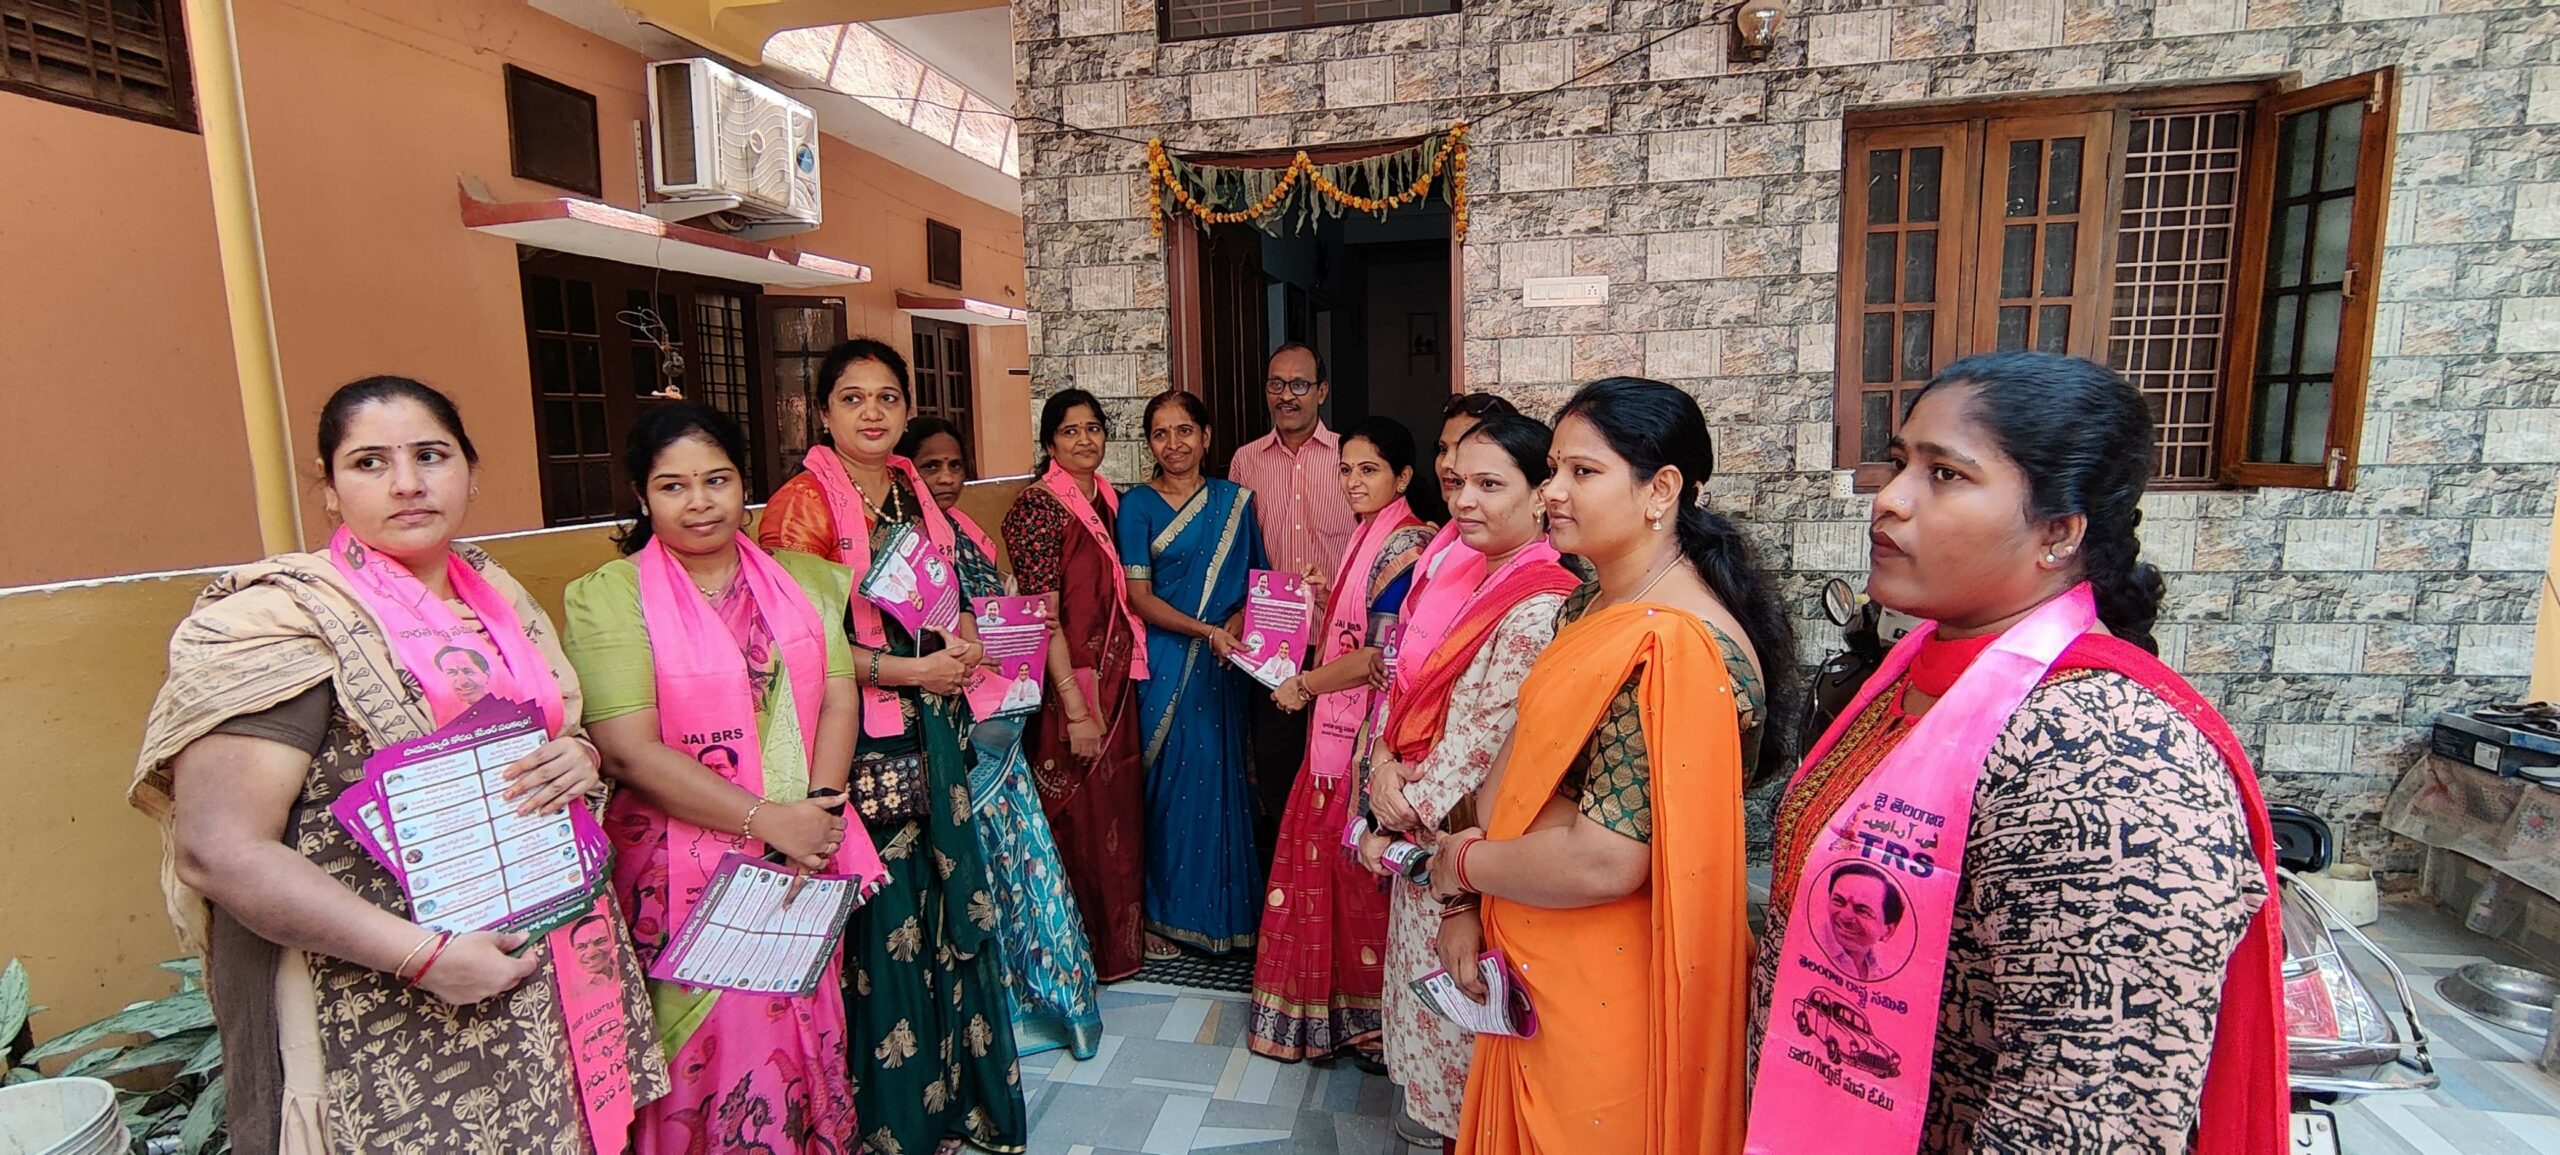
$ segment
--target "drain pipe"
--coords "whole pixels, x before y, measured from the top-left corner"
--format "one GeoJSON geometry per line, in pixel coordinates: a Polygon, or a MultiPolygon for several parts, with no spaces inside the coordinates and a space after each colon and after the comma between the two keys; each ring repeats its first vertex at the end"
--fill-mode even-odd
{"type": "Polygon", "coordinates": [[[264,552],[270,555],[302,549],[300,509],[293,481],[290,429],[275,332],[230,0],[185,0],[187,35],[204,142],[242,411],[250,455],[260,537],[264,552]]]}

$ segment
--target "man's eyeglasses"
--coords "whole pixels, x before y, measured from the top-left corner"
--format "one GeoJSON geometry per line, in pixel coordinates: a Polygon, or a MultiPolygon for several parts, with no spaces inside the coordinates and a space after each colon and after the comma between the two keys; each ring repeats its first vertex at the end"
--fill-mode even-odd
{"type": "Polygon", "coordinates": [[[1312,380],[1271,377],[1265,380],[1265,390],[1268,395],[1280,395],[1284,393],[1291,396],[1303,397],[1315,389],[1320,383],[1312,380]]]}

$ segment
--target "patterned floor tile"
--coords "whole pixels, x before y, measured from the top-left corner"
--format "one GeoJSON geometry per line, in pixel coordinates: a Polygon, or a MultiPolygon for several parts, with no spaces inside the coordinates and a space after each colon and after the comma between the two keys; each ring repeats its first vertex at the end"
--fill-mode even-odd
{"type": "MultiPolygon", "coordinates": [[[[1350,1064],[1280,1063],[1253,1055],[1242,1044],[1249,1003],[1238,996],[1153,967],[1141,980],[1115,985],[1101,993],[1107,1035],[1095,1058],[1080,1062],[1057,1052],[1024,1061],[1033,1130],[1030,1155],[1167,1155],[1194,1151],[1233,1155],[1436,1155],[1436,1149],[1410,1148],[1392,1131],[1399,1093],[1386,1079],[1365,1074],[1350,1064]]],[[[2560,1151],[2560,1080],[2531,1066],[2541,1041],[2470,1018],[2433,996],[2433,978],[2471,960],[2519,962],[2514,952],[2466,931],[2458,919],[2409,898],[2385,900],[2382,921],[2367,930],[2408,967],[2444,1082],[2437,1090],[2356,1100],[2335,1108],[2343,1150],[2352,1155],[2538,1155],[2560,1151]]],[[[2386,1004],[2393,1003],[2378,973],[2367,975],[2386,1004]]],[[[1250,967],[1229,967],[1249,980],[1250,967]]]]}

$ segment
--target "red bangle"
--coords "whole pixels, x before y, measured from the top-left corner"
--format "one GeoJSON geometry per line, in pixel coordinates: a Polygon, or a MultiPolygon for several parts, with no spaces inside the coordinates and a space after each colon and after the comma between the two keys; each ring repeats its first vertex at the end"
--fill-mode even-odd
{"type": "Polygon", "coordinates": [[[1468,877],[1466,866],[1467,856],[1474,846],[1485,840],[1480,834],[1460,844],[1454,857],[1453,865],[1459,886],[1464,890],[1471,893],[1480,893],[1468,877]]]}
{"type": "Polygon", "coordinates": [[[414,975],[407,977],[404,981],[414,987],[422,982],[425,976],[449,944],[452,938],[450,932],[442,932],[414,975]]]}

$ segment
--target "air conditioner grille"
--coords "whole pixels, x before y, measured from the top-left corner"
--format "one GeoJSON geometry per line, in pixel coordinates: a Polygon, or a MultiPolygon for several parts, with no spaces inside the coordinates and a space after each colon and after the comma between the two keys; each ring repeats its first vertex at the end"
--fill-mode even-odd
{"type": "Polygon", "coordinates": [[[694,143],[698,129],[695,123],[689,70],[678,66],[651,69],[657,86],[657,153],[664,181],[671,185],[691,185],[702,179],[697,171],[694,143]]]}

